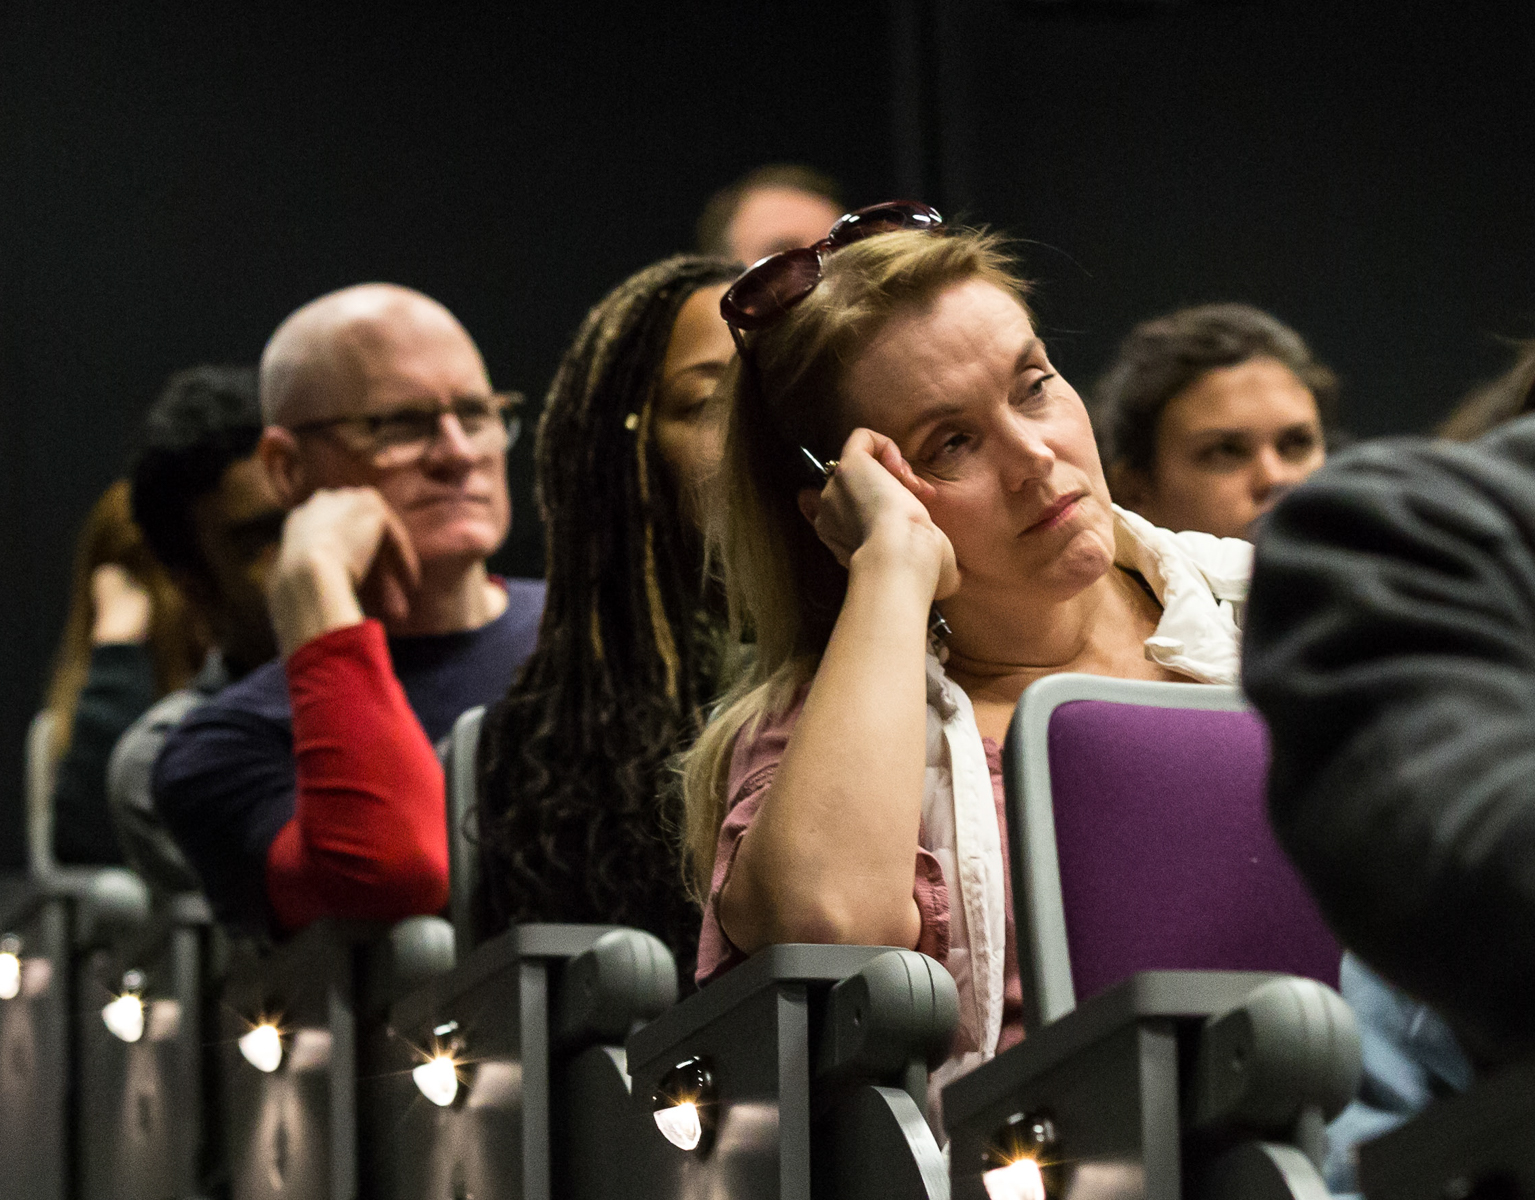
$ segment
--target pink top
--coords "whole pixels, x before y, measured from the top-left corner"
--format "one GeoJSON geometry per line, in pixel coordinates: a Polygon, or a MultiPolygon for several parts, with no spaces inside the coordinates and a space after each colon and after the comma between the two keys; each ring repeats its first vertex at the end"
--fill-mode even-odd
{"type": "MultiPolygon", "coordinates": [[[[727,813],[719,833],[711,886],[701,929],[696,979],[701,986],[740,963],[747,957],[730,942],[717,917],[717,901],[729,877],[742,836],[750,826],[769,787],[805,700],[803,691],[783,714],[763,720],[752,736],[743,731],[734,748],[728,779],[727,813]]],[[[929,851],[925,826],[919,828],[915,859],[913,894],[922,921],[916,949],[946,965],[950,948],[950,907],[948,890],[938,859],[929,851]]],[[[999,1053],[1022,1040],[1022,999],[1010,873],[1004,872],[1005,932],[1003,1021],[997,1049],[999,1053]]],[[[983,740],[995,801],[998,826],[1004,848],[1008,845],[1000,748],[989,738],[983,740]]]]}

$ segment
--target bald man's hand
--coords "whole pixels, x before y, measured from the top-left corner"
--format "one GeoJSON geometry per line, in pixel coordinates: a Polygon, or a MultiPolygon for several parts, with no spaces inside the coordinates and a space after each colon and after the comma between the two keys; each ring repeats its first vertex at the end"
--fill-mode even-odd
{"type": "Polygon", "coordinates": [[[406,620],[419,580],[419,563],[403,524],[375,488],[321,489],[288,514],[276,562],[268,579],[268,599],[280,652],[285,659],[302,644],[332,630],[360,623],[369,614],[396,624],[406,620]]]}

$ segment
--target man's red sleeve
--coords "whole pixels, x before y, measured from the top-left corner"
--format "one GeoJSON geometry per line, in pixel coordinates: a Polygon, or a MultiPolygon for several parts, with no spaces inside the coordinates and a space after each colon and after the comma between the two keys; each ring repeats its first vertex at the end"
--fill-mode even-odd
{"type": "Polygon", "coordinates": [[[283,826],[267,852],[266,875],[269,900],[281,925],[292,930],[322,917],[389,921],[442,911],[448,901],[448,860],[444,777],[440,764],[393,671],[382,626],[369,620],[315,637],[290,655],[286,669],[291,700],[297,780],[294,816],[283,826]]]}

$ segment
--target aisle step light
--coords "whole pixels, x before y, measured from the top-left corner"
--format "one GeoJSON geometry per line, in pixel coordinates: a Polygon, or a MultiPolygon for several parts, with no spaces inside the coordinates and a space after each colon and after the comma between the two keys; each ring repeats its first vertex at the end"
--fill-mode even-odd
{"type": "Polygon", "coordinates": [[[982,1177],[988,1200],[1055,1200],[1062,1195],[1060,1148],[1054,1121],[1048,1114],[1042,1113],[1014,1114],[997,1131],[984,1157],[986,1169],[982,1177]]]}
{"type": "Polygon", "coordinates": [[[138,1042],[143,1036],[145,1028],[145,1008],[141,994],[145,984],[143,973],[131,969],[123,975],[122,991],[105,1005],[101,1014],[105,1025],[112,1034],[124,1042],[132,1044],[138,1042]]]}
{"type": "Polygon", "coordinates": [[[243,1057],[255,1068],[265,1073],[275,1072],[281,1064],[283,1053],[282,1037],[277,1025],[269,1020],[263,1019],[238,1039],[237,1043],[243,1057]]]}
{"type": "Polygon", "coordinates": [[[20,994],[21,976],[21,939],[13,934],[7,934],[0,938],[0,1000],[13,1000],[20,994]]]}
{"type": "MultiPolygon", "coordinates": [[[[444,1048],[439,1041],[438,1047],[430,1058],[413,1069],[412,1078],[424,1098],[441,1107],[449,1107],[459,1092],[458,1065],[455,1056],[462,1048],[461,1039],[453,1038],[444,1048]]],[[[457,1021],[450,1021],[433,1029],[434,1038],[451,1037],[458,1029],[457,1021]]]]}
{"type": "Polygon", "coordinates": [[[691,1058],[673,1067],[661,1080],[653,1097],[653,1116],[659,1130],[670,1143],[682,1150],[706,1153],[712,1140],[716,1118],[717,1100],[711,1070],[703,1058],[691,1058]]]}

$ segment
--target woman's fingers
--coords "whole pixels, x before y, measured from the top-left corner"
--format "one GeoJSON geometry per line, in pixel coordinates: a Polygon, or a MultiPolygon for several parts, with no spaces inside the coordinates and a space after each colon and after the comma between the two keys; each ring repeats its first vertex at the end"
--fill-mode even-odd
{"type": "Polygon", "coordinates": [[[894,441],[883,435],[873,434],[877,448],[875,457],[889,472],[920,500],[925,503],[936,495],[936,490],[931,483],[921,478],[901,453],[894,441]]]}

